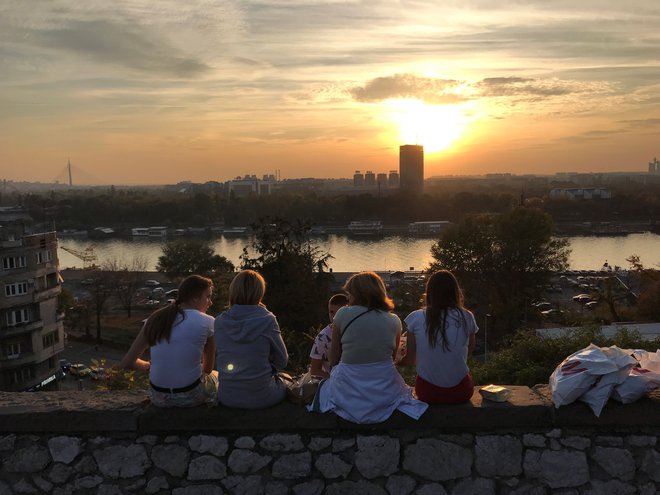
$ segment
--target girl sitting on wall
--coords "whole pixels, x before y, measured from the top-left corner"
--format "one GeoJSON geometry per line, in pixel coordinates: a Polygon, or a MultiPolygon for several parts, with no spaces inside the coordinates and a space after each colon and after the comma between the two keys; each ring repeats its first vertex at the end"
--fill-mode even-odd
{"type": "Polygon", "coordinates": [[[409,314],[404,321],[407,328],[407,354],[399,361],[400,365],[416,366],[417,375],[415,389],[417,397],[426,403],[461,403],[469,401],[473,393],[474,386],[467,363],[468,357],[472,354],[475,344],[475,335],[478,330],[473,314],[463,307],[463,296],[457,280],[451,272],[443,270],[436,272],[428,279],[426,287],[426,306],[409,314]]]}
{"type": "Polygon", "coordinates": [[[234,408],[255,409],[269,407],[283,400],[286,393],[286,387],[276,374],[287,365],[288,355],[276,318],[262,303],[266,288],[265,281],[259,273],[251,270],[244,270],[237,274],[232,281],[229,288],[229,297],[230,309],[220,314],[215,321],[215,329],[218,346],[216,361],[221,385],[218,400],[220,404],[234,408]]]}
{"type": "Polygon", "coordinates": [[[215,402],[218,385],[217,374],[213,372],[215,354],[214,319],[206,313],[211,303],[213,285],[211,280],[197,275],[191,275],[183,280],[180,285],[177,299],[167,307],[157,310],[149,317],[125,356],[119,364],[120,367],[148,371],[150,380],[149,396],[153,404],[160,407],[186,407],[215,402]],[[150,361],[140,358],[148,348],[150,352],[150,361]]]}

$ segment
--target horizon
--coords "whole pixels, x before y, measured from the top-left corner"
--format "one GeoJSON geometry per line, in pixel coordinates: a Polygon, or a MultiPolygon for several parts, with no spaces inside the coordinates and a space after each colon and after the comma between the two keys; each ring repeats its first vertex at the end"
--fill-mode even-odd
{"type": "MultiPolygon", "coordinates": [[[[531,178],[544,177],[551,178],[556,177],[561,180],[562,176],[581,175],[641,175],[645,176],[650,173],[645,170],[635,170],[625,171],[615,170],[613,171],[591,171],[587,172],[561,171],[546,174],[542,173],[524,173],[518,174],[502,172],[492,172],[481,174],[449,174],[425,176],[424,181],[436,179],[487,179],[494,180],[502,178],[531,178]]],[[[194,184],[202,184],[213,182],[224,184],[233,180],[244,180],[244,177],[234,177],[223,180],[212,179],[205,181],[198,182],[187,179],[182,179],[174,183],[78,183],[74,182],[71,187],[67,182],[47,182],[23,180],[18,180],[7,178],[1,180],[14,184],[22,184],[79,188],[112,187],[145,187],[149,188],[168,187],[189,183],[194,184]]],[[[304,177],[287,177],[275,180],[279,182],[302,180],[335,181],[353,181],[353,177],[320,177],[306,176],[304,177]]],[[[257,180],[263,180],[262,177],[257,176],[257,180]]]]}
{"type": "Polygon", "coordinates": [[[660,57],[660,4],[652,0],[612,1],[502,2],[494,6],[475,0],[438,5],[427,0],[411,6],[384,2],[290,0],[232,2],[228,0],[164,0],[155,4],[144,0],[92,1],[54,0],[42,3],[8,2],[0,8],[0,173],[15,182],[62,183],[69,159],[83,184],[152,186],[182,182],[224,181],[250,173],[260,176],[280,170],[282,178],[309,177],[310,171],[328,178],[351,177],[354,170],[381,172],[397,169],[400,144],[422,144],[425,149],[425,176],[475,176],[496,173],[526,174],[644,172],[649,161],[660,154],[660,57]]]}

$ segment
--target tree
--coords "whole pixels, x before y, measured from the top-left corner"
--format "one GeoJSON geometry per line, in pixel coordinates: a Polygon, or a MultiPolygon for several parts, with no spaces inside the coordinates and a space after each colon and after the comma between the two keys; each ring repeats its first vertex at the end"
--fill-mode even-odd
{"type": "Polygon", "coordinates": [[[96,317],[96,341],[102,342],[101,329],[101,317],[104,313],[106,309],[107,303],[112,295],[112,279],[110,273],[105,271],[96,270],[90,278],[91,283],[88,285],[87,290],[90,296],[87,302],[96,317]]]}
{"type": "Polygon", "coordinates": [[[136,257],[127,262],[121,262],[115,259],[104,264],[104,268],[110,275],[110,283],[112,292],[122,306],[127,312],[127,318],[131,318],[131,310],[138,290],[142,285],[143,274],[147,268],[147,260],[141,257],[136,257]]]}
{"type": "Polygon", "coordinates": [[[183,278],[189,275],[194,274],[211,277],[217,273],[230,272],[234,271],[234,265],[224,257],[216,254],[213,249],[205,242],[197,240],[177,240],[166,244],[163,248],[163,255],[159,257],[157,270],[172,279],[176,279],[183,278]]]}
{"type": "Polygon", "coordinates": [[[326,319],[327,301],[329,297],[332,275],[326,271],[330,254],[322,251],[309,239],[310,224],[301,222],[291,223],[280,218],[265,217],[251,227],[255,230],[255,237],[249,249],[245,248],[241,259],[242,263],[241,268],[256,270],[264,276],[267,286],[264,303],[277,317],[292,355],[293,361],[307,360],[309,342],[305,335],[310,330],[326,319]]]}
{"type": "Polygon", "coordinates": [[[569,251],[565,240],[553,237],[554,226],[551,217],[538,209],[520,207],[500,215],[487,214],[469,217],[447,229],[432,247],[431,253],[434,260],[429,267],[430,271],[445,269],[455,272],[465,289],[471,303],[483,307],[485,312],[495,315],[492,335],[496,335],[502,331],[515,329],[523,319],[527,302],[539,296],[542,286],[548,282],[552,273],[566,268],[569,251]]]}
{"type": "Polygon", "coordinates": [[[635,284],[639,287],[639,296],[636,301],[635,314],[637,319],[645,321],[656,321],[660,320],[660,270],[645,268],[641,261],[640,257],[636,255],[631,255],[627,260],[631,266],[629,273],[635,280],[635,284]]]}

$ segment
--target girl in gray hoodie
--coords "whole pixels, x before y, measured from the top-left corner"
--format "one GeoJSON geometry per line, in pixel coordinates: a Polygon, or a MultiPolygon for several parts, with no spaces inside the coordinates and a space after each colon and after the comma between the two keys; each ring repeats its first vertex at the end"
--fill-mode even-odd
{"type": "Polygon", "coordinates": [[[283,400],[286,394],[286,387],[277,376],[277,371],[286,367],[288,355],[276,318],[261,302],[265,293],[265,281],[261,275],[251,270],[243,270],[232,280],[229,289],[230,308],[215,319],[216,361],[220,384],[218,398],[220,404],[230,407],[249,409],[257,409],[271,406],[283,400]]]}

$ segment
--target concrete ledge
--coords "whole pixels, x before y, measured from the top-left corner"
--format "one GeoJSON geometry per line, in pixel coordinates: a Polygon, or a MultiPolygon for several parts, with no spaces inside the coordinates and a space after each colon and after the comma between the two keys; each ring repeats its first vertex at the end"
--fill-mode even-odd
{"type": "Polygon", "coordinates": [[[433,405],[418,422],[396,411],[388,421],[375,425],[358,425],[345,421],[330,413],[322,414],[308,413],[304,407],[285,402],[264,410],[250,411],[204,406],[188,409],[162,409],[151,406],[144,391],[112,391],[14,393],[0,392],[0,432],[100,433],[105,432],[148,433],[175,432],[239,433],[273,431],[371,431],[394,430],[483,431],[499,429],[547,429],[557,427],[635,428],[660,427],[660,390],[653,393],[648,397],[628,406],[609,401],[600,418],[596,418],[586,404],[577,403],[557,409],[551,404],[548,385],[540,385],[533,388],[512,386],[513,393],[509,402],[499,403],[484,401],[476,391],[470,403],[459,405],[433,405]]]}
{"type": "MultiPolygon", "coordinates": [[[[569,405],[558,408],[552,406],[554,427],[576,427],[580,426],[601,427],[660,427],[660,390],[656,389],[649,396],[634,403],[625,405],[610,399],[603,409],[601,415],[597,418],[586,403],[579,401],[569,405]]],[[[550,403],[551,392],[548,384],[534,386],[534,390],[550,403]]]]}
{"type": "Polygon", "coordinates": [[[144,391],[92,391],[72,392],[54,392],[18,393],[0,392],[0,432],[69,432],[136,431],[138,427],[138,418],[149,402],[144,391]]]}

